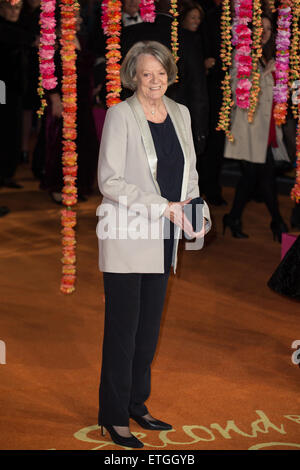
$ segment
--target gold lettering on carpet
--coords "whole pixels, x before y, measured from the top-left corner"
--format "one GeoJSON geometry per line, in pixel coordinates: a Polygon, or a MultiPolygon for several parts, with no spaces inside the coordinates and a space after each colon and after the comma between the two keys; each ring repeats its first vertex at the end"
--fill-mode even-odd
{"type": "MultiPolygon", "coordinates": [[[[260,418],[250,423],[251,433],[245,432],[238,427],[234,420],[228,420],[225,427],[217,423],[213,423],[208,426],[198,425],[186,425],[182,426],[182,430],[185,435],[193,440],[177,440],[176,438],[181,430],[174,429],[158,433],[132,432],[137,438],[143,441],[145,448],[163,449],[169,446],[195,445],[199,442],[209,442],[214,441],[220,436],[225,439],[233,439],[233,437],[240,436],[253,439],[259,437],[259,434],[267,434],[272,430],[282,435],[287,434],[283,424],[278,425],[274,424],[262,410],[254,410],[260,418]],[[154,438],[159,440],[159,444],[152,444],[147,442],[148,437],[154,438]],[[216,430],[219,434],[216,435],[212,430],[216,430]]],[[[109,440],[99,439],[89,436],[92,432],[99,431],[100,438],[100,427],[97,425],[82,428],[73,435],[79,441],[97,444],[97,446],[90,450],[96,450],[111,446],[116,446],[116,444],[109,440]]],[[[266,442],[252,445],[248,450],[257,450],[269,447],[279,446],[294,447],[300,448],[300,443],[278,442],[266,442]]],[[[300,424],[300,415],[294,415],[284,415],[283,417],[295,423],[300,424]]]]}

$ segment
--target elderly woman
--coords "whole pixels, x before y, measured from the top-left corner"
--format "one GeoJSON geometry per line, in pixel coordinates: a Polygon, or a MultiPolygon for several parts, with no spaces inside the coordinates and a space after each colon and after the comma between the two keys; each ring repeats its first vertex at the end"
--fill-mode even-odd
{"type": "Polygon", "coordinates": [[[109,109],[105,120],[100,149],[98,172],[99,187],[104,199],[96,212],[99,217],[97,232],[99,243],[99,267],[103,273],[105,297],[105,322],[100,390],[98,423],[103,431],[108,430],[114,442],[127,447],[144,447],[142,443],[129,432],[129,418],[133,419],[143,428],[153,430],[169,430],[172,426],[151,416],[145,404],[150,394],[150,368],[156,348],[168,279],[171,265],[176,272],[178,245],[181,229],[198,243],[210,227],[210,217],[208,207],[204,203],[203,214],[207,222],[197,234],[183,211],[183,206],[199,196],[198,181],[189,112],[185,106],[180,105],[164,96],[168,86],[176,79],[177,69],[170,51],[159,42],[137,42],[128,52],[121,67],[121,78],[124,86],[135,91],[133,96],[109,109]]]}

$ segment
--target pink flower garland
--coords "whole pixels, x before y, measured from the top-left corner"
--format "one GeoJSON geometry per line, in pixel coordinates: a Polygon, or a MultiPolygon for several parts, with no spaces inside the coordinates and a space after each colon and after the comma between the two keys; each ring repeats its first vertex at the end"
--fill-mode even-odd
{"type": "Polygon", "coordinates": [[[41,31],[39,52],[40,60],[40,72],[42,81],[41,82],[42,87],[48,90],[55,88],[57,84],[57,79],[54,74],[55,73],[54,56],[54,49],[56,37],[55,30],[56,23],[55,18],[55,14],[56,0],[41,0],[41,13],[40,17],[41,31]]]}
{"type": "Polygon", "coordinates": [[[277,125],[282,125],[285,121],[287,109],[288,93],[289,69],[289,52],[291,31],[290,30],[292,14],[291,16],[290,0],[282,0],[278,13],[276,44],[276,68],[275,66],[276,83],[274,87],[274,99],[275,103],[274,114],[275,121],[277,125]]]}
{"type": "Polygon", "coordinates": [[[55,17],[56,0],[41,0],[40,29],[39,58],[40,68],[39,84],[37,90],[41,100],[41,104],[40,108],[37,112],[38,116],[41,117],[47,104],[46,100],[44,97],[44,89],[50,90],[56,87],[57,83],[57,79],[55,76],[55,67],[54,63],[55,43],[56,38],[55,29],[56,24],[55,17]]]}
{"type": "Polygon", "coordinates": [[[234,4],[235,16],[233,20],[232,29],[232,45],[235,46],[238,44],[238,37],[236,31],[239,19],[239,14],[240,0],[234,0],[234,4]]]}
{"type": "Polygon", "coordinates": [[[156,15],[155,14],[155,7],[154,0],[141,0],[139,5],[140,13],[141,17],[144,22],[152,22],[152,24],[155,20],[156,15]]]}
{"type": "Polygon", "coordinates": [[[252,21],[252,0],[240,0],[239,5],[236,5],[236,9],[238,17],[237,24],[235,31],[236,36],[234,40],[236,43],[236,50],[235,61],[237,69],[237,75],[238,81],[236,89],[236,104],[241,108],[248,109],[250,104],[250,90],[252,85],[250,79],[252,71],[251,43],[252,45],[251,31],[247,24],[252,21]]]}
{"type": "Polygon", "coordinates": [[[120,74],[121,48],[120,43],[122,8],[122,4],[120,0],[103,0],[102,5],[102,11],[101,22],[104,33],[107,36],[106,41],[106,47],[107,51],[105,55],[106,59],[106,88],[107,92],[106,99],[106,103],[108,107],[112,106],[120,102],[121,85],[120,74]]]}

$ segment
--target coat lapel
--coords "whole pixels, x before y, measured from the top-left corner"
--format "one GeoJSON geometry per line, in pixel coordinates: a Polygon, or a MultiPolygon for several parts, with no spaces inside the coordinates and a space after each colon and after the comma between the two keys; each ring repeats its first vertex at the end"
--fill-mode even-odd
{"type": "MultiPolygon", "coordinates": [[[[149,166],[155,186],[160,195],[160,189],[157,180],[157,157],[151,131],[142,107],[135,93],[134,95],[126,100],[131,108],[140,129],[143,142],[149,166]]],[[[181,192],[181,200],[185,199],[187,189],[189,165],[188,158],[188,148],[186,126],[178,104],[164,95],[163,99],[169,115],[172,121],[184,155],[184,168],[181,192]]]]}
{"type": "Polygon", "coordinates": [[[157,190],[159,194],[161,194],[159,186],[157,182],[157,157],[154,144],[149,126],[145,115],[142,107],[135,94],[126,100],[131,108],[140,129],[143,142],[145,149],[148,162],[154,183],[157,190]]]}

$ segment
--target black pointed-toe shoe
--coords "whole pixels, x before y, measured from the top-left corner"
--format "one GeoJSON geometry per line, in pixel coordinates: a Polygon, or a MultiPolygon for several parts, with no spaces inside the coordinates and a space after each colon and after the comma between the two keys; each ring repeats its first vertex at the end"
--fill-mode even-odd
{"type": "Polygon", "coordinates": [[[132,415],[130,415],[130,418],[134,420],[143,428],[149,430],[169,430],[173,427],[169,424],[159,420],[153,418],[153,420],[149,420],[144,418],[140,416],[132,415]]]}
{"type": "Polygon", "coordinates": [[[105,426],[101,425],[101,432],[102,436],[104,436],[107,430],[109,433],[113,442],[118,445],[131,448],[140,448],[144,447],[144,444],[134,436],[128,437],[124,437],[118,434],[114,428],[112,427],[114,426],[107,425],[105,426]]]}

